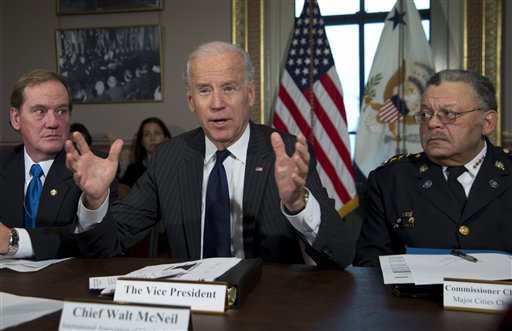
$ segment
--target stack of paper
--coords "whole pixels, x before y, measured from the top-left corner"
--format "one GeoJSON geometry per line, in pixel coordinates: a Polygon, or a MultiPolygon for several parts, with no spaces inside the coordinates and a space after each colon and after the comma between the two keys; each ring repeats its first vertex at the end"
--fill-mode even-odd
{"type": "Polygon", "coordinates": [[[474,257],[478,260],[474,263],[460,257],[449,254],[415,254],[379,256],[385,284],[406,284],[406,283],[419,285],[436,284],[442,284],[445,278],[460,278],[474,280],[507,280],[512,279],[512,255],[494,253],[474,253],[470,255],[474,257]]]}
{"type": "Polygon", "coordinates": [[[106,295],[114,293],[116,281],[119,277],[126,277],[142,279],[174,279],[204,281],[213,281],[218,277],[222,275],[240,262],[239,258],[230,257],[228,258],[211,258],[187,262],[158,265],[145,267],[134,271],[128,274],[121,276],[91,277],[89,280],[89,289],[94,290],[102,290],[100,293],[106,295]]]}

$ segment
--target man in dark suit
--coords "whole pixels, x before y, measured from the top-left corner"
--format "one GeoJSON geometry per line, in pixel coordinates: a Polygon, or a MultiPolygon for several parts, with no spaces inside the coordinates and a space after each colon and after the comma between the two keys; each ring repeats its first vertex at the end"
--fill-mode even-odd
{"type": "Polygon", "coordinates": [[[226,170],[229,204],[228,229],[219,232],[219,237],[227,235],[229,239],[227,256],[246,258],[258,257],[271,262],[303,263],[311,257],[318,265],[343,268],[352,262],[354,251],[354,244],[347,226],[334,209],[334,202],[329,199],[316,171],[316,159],[303,134],[296,138],[250,121],[250,111],[255,102],[254,70],[247,53],[239,47],[224,42],[214,42],[202,45],[188,57],[186,79],[189,110],[195,114],[200,127],[173,138],[157,146],[147,171],[136,183],[127,197],[115,203],[109,208],[104,204],[107,194],[105,183],[110,182],[122,144],[120,140],[113,142],[108,159],[103,160],[86,151],[87,147],[81,137],[74,136],[79,149],[85,151],[79,155],[70,141],[66,142],[68,167],[74,171],[75,178],[84,191],[83,205],[79,206],[78,218],[83,230],[77,237],[82,253],[92,256],[109,256],[123,253],[140,239],[162,218],[166,230],[171,257],[181,259],[197,259],[207,256],[205,248],[208,244],[203,239],[210,234],[205,214],[206,198],[210,173],[216,162],[216,151],[229,150],[228,156],[223,163],[226,170]]]}
{"type": "Polygon", "coordinates": [[[403,254],[407,247],[465,249],[491,249],[512,251],[512,155],[510,150],[494,146],[487,137],[494,131],[498,120],[497,105],[494,86],[487,78],[472,72],[460,70],[445,70],[436,74],[429,80],[421,102],[421,109],[415,116],[420,128],[421,141],[424,152],[393,157],[371,173],[368,179],[368,200],[354,265],[365,266],[379,266],[378,255],[403,254]],[[461,169],[461,174],[453,175],[453,169],[461,169]]]}
{"type": "MultiPolygon", "coordinates": [[[[68,136],[72,105],[70,92],[64,80],[58,74],[44,70],[34,70],[20,77],[16,83],[11,95],[10,122],[13,128],[21,133],[23,144],[0,152],[0,215],[0,254],[6,254],[18,258],[33,258],[39,260],[74,255],[78,252],[72,233],[76,226],[74,221],[81,192],[73,179],[73,174],[65,166],[66,157],[64,149],[64,144],[68,136]],[[42,168],[41,182],[42,186],[37,211],[34,216],[35,223],[27,221],[25,214],[27,207],[25,200],[25,193],[33,177],[29,171],[34,163],[42,168]]],[[[117,180],[114,179],[111,192],[112,198],[117,197],[117,180]]]]}

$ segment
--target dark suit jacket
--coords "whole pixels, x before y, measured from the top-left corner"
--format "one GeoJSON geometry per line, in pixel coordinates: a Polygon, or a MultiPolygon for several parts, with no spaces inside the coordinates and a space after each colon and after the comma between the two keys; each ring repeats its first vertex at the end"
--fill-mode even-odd
{"type": "MultiPolygon", "coordinates": [[[[58,153],[46,177],[41,194],[36,221],[36,228],[27,230],[29,234],[34,251],[37,260],[76,255],[79,253],[74,238],[71,234],[75,227],[75,220],[77,209],[77,205],[81,192],[74,182],[72,172],[67,169],[65,165],[66,154],[64,150],[58,153]]],[[[8,227],[23,228],[24,210],[24,189],[25,173],[23,144],[0,152],[0,221],[8,227]]],[[[111,186],[112,200],[117,198],[118,182],[116,178],[111,186]]]]}
{"type": "MultiPolygon", "coordinates": [[[[140,240],[158,220],[162,219],[166,229],[171,257],[178,259],[199,259],[201,251],[201,210],[205,136],[203,130],[198,128],[159,144],[154,152],[148,170],[135,184],[127,197],[114,203],[103,221],[91,230],[78,235],[82,253],[93,256],[109,256],[124,253],[128,247],[140,240]]],[[[248,148],[243,199],[243,234],[245,258],[259,257],[266,261],[296,263],[304,263],[299,246],[300,236],[280,211],[280,201],[274,177],[274,167],[275,157],[270,140],[271,127],[251,123],[251,134],[248,148]]],[[[333,200],[329,199],[316,171],[316,158],[312,155],[306,186],[320,203],[322,216],[318,236],[312,247],[307,244],[307,252],[319,265],[345,267],[351,263],[355,249],[353,240],[345,223],[338,215],[335,209],[333,200]]],[[[289,155],[294,148],[295,137],[283,133],[289,155]]]]}
{"type": "Polygon", "coordinates": [[[357,247],[357,253],[353,265],[368,266],[379,266],[378,255],[400,254],[405,252],[406,247],[480,249],[512,250],[512,156],[510,151],[496,147],[489,142],[484,160],[471,188],[465,208],[461,216],[457,210],[455,198],[451,195],[441,167],[430,162],[424,153],[409,155],[389,162],[370,173],[368,180],[368,197],[365,217],[357,247]]]}

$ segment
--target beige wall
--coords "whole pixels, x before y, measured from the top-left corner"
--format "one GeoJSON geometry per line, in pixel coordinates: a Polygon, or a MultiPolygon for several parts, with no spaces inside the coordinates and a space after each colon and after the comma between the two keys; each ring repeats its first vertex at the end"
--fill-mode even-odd
{"type": "Polygon", "coordinates": [[[21,74],[34,68],[44,68],[57,71],[55,44],[55,29],[161,24],[163,60],[164,101],[153,103],[123,103],[75,105],[71,120],[84,123],[90,130],[96,142],[100,142],[108,137],[121,138],[130,141],[142,120],[149,116],[158,116],[166,122],[174,135],[196,127],[194,116],[188,111],[183,83],[181,77],[187,54],[196,46],[205,41],[216,40],[231,41],[231,0],[200,1],[184,0],[164,0],[164,11],[87,15],[75,15],[57,16],[55,0],[0,0],[0,103],[3,115],[0,115],[0,140],[3,145],[16,144],[20,142],[18,133],[10,128],[8,119],[9,99],[13,83],[21,74]]]}
{"type": "MultiPolygon", "coordinates": [[[[135,103],[75,105],[72,121],[84,123],[90,130],[96,142],[108,142],[108,138],[123,138],[129,143],[141,120],[149,116],[159,116],[168,124],[173,135],[179,134],[196,126],[194,117],[187,109],[184,87],[181,77],[186,56],[196,45],[209,40],[231,41],[231,0],[164,0],[164,11],[152,12],[57,16],[55,0],[0,0],[0,111],[0,142],[2,146],[20,143],[19,135],[10,128],[8,120],[9,98],[13,82],[23,73],[37,67],[56,70],[55,29],[160,24],[162,33],[164,101],[160,103],[135,103]]],[[[285,55],[293,21],[294,6],[292,0],[265,0],[265,17],[267,24],[264,29],[265,47],[265,79],[264,86],[266,99],[264,103],[267,122],[269,118],[268,113],[274,104],[281,68],[285,55]]],[[[460,67],[463,61],[463,15],[464,1],[434,0],[432,6],[432,44],[437,69],[460,67]]],[[[511,145],[512,120],[510,114],[512,104],[510,91],[511,69],[511,43],[504,42],[503,85],[504,102],[501,107],[505,115],[502,124],[506,142],[511,145]]],[[[510,20],[505,20],[504,39],[509,41],[511,28],[510,20]]],[[[512,6],[509,1],[503,1],[505,17],[510,17],[512,6]]]]}

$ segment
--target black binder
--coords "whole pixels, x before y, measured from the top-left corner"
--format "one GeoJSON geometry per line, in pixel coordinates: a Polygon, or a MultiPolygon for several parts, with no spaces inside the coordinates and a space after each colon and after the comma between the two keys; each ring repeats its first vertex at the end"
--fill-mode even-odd
{"type": "Polygon", "coordinates": [[[228,285],[228,292],[229,308],[238,308],[242,302],[256,284],[261,278],[263,260],[258,258],[256,259],[243,259],[238,264],[216,279],[218,281],[226,282],[228,285]]]}

